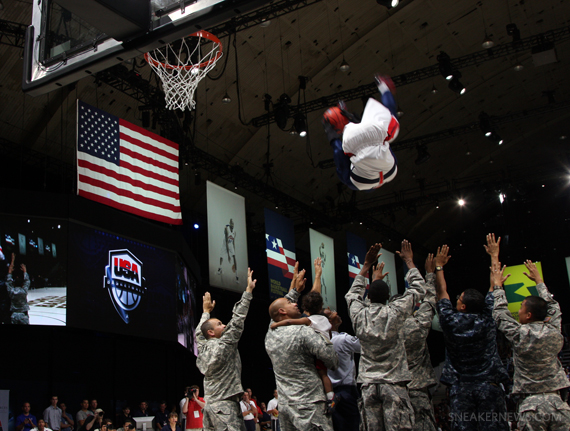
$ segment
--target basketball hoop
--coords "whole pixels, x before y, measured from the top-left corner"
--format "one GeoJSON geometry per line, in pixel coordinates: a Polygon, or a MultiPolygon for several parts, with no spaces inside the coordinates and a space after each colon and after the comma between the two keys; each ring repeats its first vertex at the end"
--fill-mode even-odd
{"type": "Polygon", "coordinates": [[[194,93],[198,84],[216,64],[222,56],[222,44],[216,36],[204,30],[192,34],[187,38],[199,38],[195,44],[185,38],[145,54],[145,59],[161,79],[166,102],[166,109],[191,109],[195,108],[194,93]],[[201,52],[207,52],[204,56],[201,52]]]}

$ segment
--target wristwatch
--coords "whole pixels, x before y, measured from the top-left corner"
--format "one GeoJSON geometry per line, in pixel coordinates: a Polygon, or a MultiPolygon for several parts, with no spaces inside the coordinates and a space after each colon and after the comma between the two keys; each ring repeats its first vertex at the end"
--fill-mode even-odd
{"type": "Polygon", "coordinates": [[[439,271],[443,270],[443,267],[441,266],[436,266],[435,269],[436,272],[439,271]]]}

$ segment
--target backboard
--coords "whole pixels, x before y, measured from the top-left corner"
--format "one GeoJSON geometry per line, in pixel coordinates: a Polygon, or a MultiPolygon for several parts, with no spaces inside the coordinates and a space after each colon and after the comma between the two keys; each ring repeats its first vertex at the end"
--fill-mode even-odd
{"type": "Polygon", "coordinates": [[[269,0],[84,0],[40,0],[33,2],[32,24],[27,28],[24,54],[23,91],[33,96],[40,95],[77,81],[82,78],[143,54],[153,49],[182,38],[196,31],[219,25],[239,15],[250,12],[266,4],[269,0]]]}

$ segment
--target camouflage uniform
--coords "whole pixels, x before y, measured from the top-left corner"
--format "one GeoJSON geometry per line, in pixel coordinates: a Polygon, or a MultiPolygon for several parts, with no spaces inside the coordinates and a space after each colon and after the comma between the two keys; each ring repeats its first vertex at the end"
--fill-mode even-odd
{"type": "Polygon", "coordinates": [[[233,317],[227,325],[220,338],[212,338],[206,339],[202,334],[200,329],[203,323],[210,318],[210,313],[203,313],[197,329],[198,355],[196,363],[197,367],[204,376],[204,397],[206,405],[203,411],[203,418],[204,430],[212,430],[245,431],[245,426],[239,405],[240,397],[243,393],[243,388],[241,384],[241,361],[238,349],[238,343],[244,328],[244,323],[252,297],[251,293],[244,291],[241,300],[236,303],[233,309],[233,317]]]}
{"type": "Polygon", "coordinates": [[[570,408],[560,397],[558,390],[570,386],[557,355],[563,347],[563,337],[561,333],[561,313],[559,305],[552,297],[544,283],[540,283],[536,286],[540,297],[547,301],[548,318],[544,321],[521,324],[513,318],[509,310],[504,290],[496,285],[493,294],[495,298],[495,306],[493,314],[499,329],[512,344],[514,355],[514,371],[513,394],[520,394],[524,397],[518,406],[519,420],[519,426],[521,430],[542,430],[546,429],[567,431],[570,427],[570,408]]]}
{"type": "Polygon", "coordinates": [[[485,298],[485,305],[481,313],[464,313],[456,311],[449,299],[442,299],[437,303],[440,325],[443,331],[446,347],[446,359],[440,382],[451,386],[450,395],[450,414],[452,421],[452,430],[475,430],[482,429],[492,431],[509,429],[506,417],[506,404],[503,391],[500,384],[509,380],[498,354],[496,339],[496,326],[492,316],[494,297],[489,293],[485,298]]]}
{"type": "Polygon", "coordinates": [[[27,296],[30,285],[30,281],[28,273],[24,272],[24,281],[22,287],[15,287],[12,274],[8,274],[6,280],[6,287],[11,300],[11,304],[10,308],[11,314],[11,324],[20,324],[29,325],[29,319],[28,315],[29,307],[27,300],[27,296]]]}
{"type": "Polygon", "coordinates": [[[432,365],[426,340],[430,330],[435,312],[436,297],[435,292],[435,273],[427,273],[426,278],[426,294],[417,311],[405,321],[404,326],[405,344],[408,366],[411,376],[411,380],[408,384],[409,396],[413,409],[415,422],[413,431],[436,431],[434,412],[428,388],[437,384],[434,371],[432,365]]]}
{"type": "Polygon", "coordinates": [[[358,382],[362,384],[362,394],[363,400],[361,414],[363,428],[368,431],[390,429],[411,430],[414,423],[413,412],[406,385],[411,379],[406,359],[403,329],[406,318],[411,315],[417,302],[421,301],[425,294],[425,283],[417,268],[412,268],[406,275],[409,286],[403,296],[387,304],[372,303],[363,299],[367,279],[361,275],[357,276],[350,290],[345,296],[355,332],[361,343],[361,356],[359,366],[358,382]]]}
{"type": "MultiPolygon", "coordinates": [[[[285,431],[301,430],[306,431],[318,430],[327,431],[332,431],[332,423],[331,418],[325,415],[325,403],[326,399],[322,383],[315,366],[315,358],[320,359],[328,369],[336,369],[338,365],[338,358],[332,343],[309,327],[302,325],[281,326],[273,330],[269,329],[265,338],[265,348],[273,364],[279,400],[279,418],[281,429],[285,431]]],[[[295,303],[298,298],[299,294],[295,289],[286,294],[286,298],[295,303]]]]}

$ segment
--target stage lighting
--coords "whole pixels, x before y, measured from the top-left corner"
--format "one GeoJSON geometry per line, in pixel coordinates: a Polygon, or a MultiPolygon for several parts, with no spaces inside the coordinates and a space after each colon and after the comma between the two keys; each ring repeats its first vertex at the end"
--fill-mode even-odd
{"type": "Polygon", "coordinates": [[[457,201],[459,206],[464,206],[465,204],[465,200],[461,198],[457,201]]]}
{"type": "Polygon", "coordinates": [[[481,129],[487,138],[491,135],[493,131],[493,127],[490,118],[488,114],[482,111],[479,115],[479,124],[481,129]]]}
{"type": "Polygon", "coordinates": [[[346,72],[350,70],[350,66],[343,57],[343,60],[339,68],[340,71],[342,72],[346,72]]]}
{"type": "Polygon", "coordinates": [[[450,57],[445,52],[441,51],[439,55],[437,56],[437,60],[439,64],[439,70],[441,75],[447,80],[451,80],[454,76],[454,71],[452,66],[450,57]]]}
{"type": "Polygon", "coordinates": [[[222,99],[222,103],[227,104],[231,103],[231,99],[228,93],[226,92],[222,99]]]}
{"type": "Polygon", "coordinates": [[[304,114],[301,113],[297,113],[294,117],[294,128],[299,135],[301,137],[305,137],[307,134],[307,129],[306,120],[304,114]]]}
{"type": "Polygon", "coordinates": [[[196,228],[196,230],[200,228],[198,227],[200,227],[198,223],[195,223],[193,226],[195,230],[196,228]]]}
{"type": "Polygon", "coordinates": [[[289,104],[291,100],[287,94],[282,94],[280,98],[278,103],[274,105],[274,109],[275,121],[278,127],[282,130],[287,130],[287,123],[289,116],[289,104]]]}
{"type": "Polygon", "coordinates": [[[458,77],[454,75],[452,79],[450,81],[448,85],[449,88],[453,91],[461,95],[465,94],[466,90],[465,86],[459,81],[458,77]]]}
{"type": "Polygon", "coordinates": [[[492,39],[486,34],[485,35],[485,36],[482,46],[485,49],[489,49],[493,47],[494,45],[494,43],[492,39]]]}
{"type": "Polygon", "coordinates": [[[382,6],[386,7],[388,9],[397,7],[399,4],[399,0],[377,0],[377,3],[382,6]]]}

